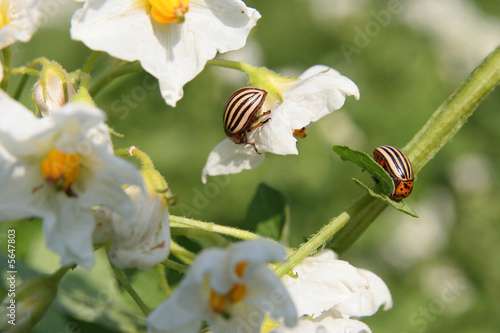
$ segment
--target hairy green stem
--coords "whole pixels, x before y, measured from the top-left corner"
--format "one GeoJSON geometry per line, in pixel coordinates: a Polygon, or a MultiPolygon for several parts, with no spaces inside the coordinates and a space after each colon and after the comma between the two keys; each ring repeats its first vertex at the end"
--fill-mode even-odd
{"type": "Polygon", "coordinates": [[[41,72],[40,70],[37,70],[29,67],[23,66],[22,67],[12,68],[10,72],[12,74],[19,74],[35,76],[37,77],[40,76],[41,72]]]}
{"type": "Polygon", "coordinates": [[[170,221],[176,223],[189,227],[200,229],[217,233],[234,237],[235,238],[246,240],[261,238],[260,236],[256,234],[249,231],[243,230],[237,228],[219,225],[213,223],[200,221],[178,216],[170,215],[170,221]]]}
{"type": "Polygon", "coordinates": [[[334,234],[339,230],[349,221],[350,217],[349,212],[344,212],[322,227],[321,230],[295,251],[288,257],[286,262],[280,265],[275,269],[275,273],[280,277],[288,273],[293,267],[304,259],[304,258],[313,253],[321,246],[327,242],[331,237],[334,234]]]}
{"type": "Polygon", "coordinates": [[[82,72],[86,73],[88,74],[99,57],[102,53],[101,51],[95,51],[91,53],[86,62],[82,68],[82,72]]]}
{"type": "Polygon", "coordinates": [[[188,266],[184,265],[169,259],[167,259],[161,263],[164,266],[170,269],[173,269],[179,272],[184,274],[187,272],[188,268],[188,266]]]}
{"type": "Polygon", "coordinates": [[[228,243],[227,239],[219,234],[200,229],[189,228],[184,225],[180,226],[181,225],[175,223],[171,223],[170,228],[172,235],[178,235],[185,236],[189,238],[202,238],[207,239],[217,246],[223,246],[228,243]]]}
{"type": "Polygon", "coordinates": [[[172,294],[172,290],[169,285],[168,282],[166,274],[165,266],[160,264],[161,265],[157,265],[157,270],[160,283],[162,289],[167,298],[168,297],[172,294]]]}
{"type": "Polygon", "coordinates": [[[3,56],[3,78],[1,83],[0,86],[1,89],[6,90],[8,85],[10,73],[10,69],[12,56],[12,51],[10,47],[7,47],[2,50],[3,56]]]}
{"type": "Polygon", "coordinates": [[[256,69],[257,68],[249,64],[242,62],[235,61],[222,59],[213,59],[206,62],[208,63],[206,64],[210,65],[228,68],[234,69],[242,71],[246,73],[250,73],[256,69]]]}

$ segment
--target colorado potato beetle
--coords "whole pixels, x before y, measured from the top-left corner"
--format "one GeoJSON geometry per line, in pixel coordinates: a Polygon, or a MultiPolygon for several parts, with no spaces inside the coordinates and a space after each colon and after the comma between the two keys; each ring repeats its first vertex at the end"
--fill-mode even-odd
{"type": "Polygon", "coordinates": [[[376,148],[373,152],[374,160],[387,171],[392,178],[395,186],[395,191],[388,196],[394,200],[399,201],[409,196],[412,191],[414,178],[412,166],[407,156],[399,149],[391,146],[386,145],[376,148]]]}
{"type": "Polygon", "coordinates": [[[269,118],[263,121],[258,121],[264,116],[270,114],[270,110],[266,111],[259,115],[259,112],[267,95],[265,90],[255,87],[244,87],[232,94],[225,107],[223,115],[223,122],[224,130],[229,139],[238,144],[249,144],[255,147],[255,143],[247,141],[247,133],[263,125],[271,119],[269,118]]]}

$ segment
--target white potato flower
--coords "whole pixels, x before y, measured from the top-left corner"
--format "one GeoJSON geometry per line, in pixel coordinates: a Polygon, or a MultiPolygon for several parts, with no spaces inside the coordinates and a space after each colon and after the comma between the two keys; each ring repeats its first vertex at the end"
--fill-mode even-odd
{"type": "Polygon", "coordinates": [[[0,50],[11,45],[18,41],[25,42],[29,41],[34,33],[40,25],[42,21],[41,14],[39,10],[39,0],[0,0],[0,50]]]}
{"type": "Polygon", "coordinates": [[[107,207],[126,217],[129,223],[133,224],[136,211],[129,197],[121,187],[126,184],[143,185],[140,173],[132,164],[114,155],[109,133],[104,123],[105,115],[101,110],[82,103],[70,103],[65,105],[55,113],[40,119],[35,117],[32,112],[0,90],[0,184],[0,219],[5,221],[33,217],[41,217],[47,246],[61,256],[61,265],[76,263],[88,269],[93,265],[94,257],[92,239],[92,234],[95,226],[93,208],[97,206],[107,207]]]}
{"type": "Polygon", "coordinates": [[[131,185],[125,189],[135,206],[137,211],[137,220],[133,226],[129,225],[121,215],[106,208],[103,208],[96,212],[96,228],[94,232],[94,243],[99,243],[107,241],[111,241],[109,256],[113,264],[120,268],[138,268],[142,270],[146,270],[164,261],[168,256],[170,248],[170,236],[169,215],[166,201],[164,197],[150,190],[145,190],[137,185],[131,185]]]}
{"type": "Polygon", "coordinates": [[[217,51],[222,53],[243,47],[250,31],[261,16],[255,9],[248,7],[240,0],[87,0],[81,10],[76,11],[71,20],[71,35],[73,39],[80,40],[91,49],[104,51],[117,58],[128,61],[139,61],[144,69],[159,80],[161,94],[169,105],[174,106],[183,96],[183,86],[202,71],[207,61],[215,57],[217,51]]]}
{"type": "MultiPolygon", "coordinates": [[[[341,319],[348,319],[374,315],[382,305],[384,310],[392,308],[392,297],[385,283],[375,274],[367,270],[357,268],[342,260],[338,260],[334,252],[330,250],[324,250],[317,255],[307,258],[293,268],[294,277],[286,275],[282,279],[296,305],[299,316],[311,317],[315,321],[321,321],[326,318],[341,319]]],[[[359,324],[342,321],[347,325],[359,326],[359,324]]]]}
{"type": "Polygon", "coordinates": [[[198,332],[204,320],[208,323],[213,333],[239,332],[259,333],[265,313],[276,320],[283,319],[286,326],[294,326],[297,321],[297,313],[291,300],[280,280],[266,264],[270,262],[283,261],[285,257],[284,247],[266,240],[260,240],[245,241],[233,244],[226,249],[217,248],[205,250],[198,255],[179,286],[170,297],[156,308],[146,320],[149,332],[198,332]]]}
{"type": "Polygon", "coordinates": [[[359,91],[355,83],[332,68],[320,65],[316,65],[308,69],[296,80],[278,81],[273,83],[277,90],[278,97],[268,94],[262,106],[263,113],[270,110],[270,114],[263,120],[271,119],[264,124],[247,133],[247,142],[252,144],[238,144],[227,138],[218,144],[210,153],[202,173],[202,182],[206,183],[208,175],[213,176],[217,175],[238,173],[246,169],[253,169],[260,165],[264,160],[266,152],[283,155],[292,154],[298,154],[295,135],[303,128],[342,107],[347,96],[353,96],[359,100],[359,91]]]}

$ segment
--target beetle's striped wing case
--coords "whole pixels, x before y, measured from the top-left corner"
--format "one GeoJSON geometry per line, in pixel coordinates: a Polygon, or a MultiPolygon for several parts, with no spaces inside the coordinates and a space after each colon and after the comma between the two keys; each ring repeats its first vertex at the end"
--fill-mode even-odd
{"type": "Polygon", "coordinates": [[[224,131],[229,138],[236,143],[246,143],[246,132],[252,130],[252,124],[256,122],[259,118],[258,113],[262,106],[267,95],[265,90],[255,87],[245,87],[236,91],[229,99],[224,109],[223,118],[224,131]]]}
{"type": "Polygon", "coordinates": [[[409,196],[413,188],[413,182],[414,178],[412,166],[407,156],[399,149],[388,145],[376,148],[373,152],[374,160],[388,172],[393,179],[395,187],[395,191],[388,196],[395,200],[400,200],[409,196]]]}

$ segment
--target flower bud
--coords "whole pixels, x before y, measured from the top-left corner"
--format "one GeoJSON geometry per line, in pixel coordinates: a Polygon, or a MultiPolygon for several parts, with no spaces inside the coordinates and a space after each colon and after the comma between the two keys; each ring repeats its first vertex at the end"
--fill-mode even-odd
{"type": "Polygon", "coordinates": [[[48,276],[44,275],[33,278],[25,282],[16,290],[6,296],[1,305],[0,318],[0,331],[8,333],[25,332],[29,332],[38,322],[44,315],[52,303],[56,295],[59,282],[64,275],[71,267],[67,266],[60,269],[52,275],[48,276]]]}
{"type": "Polygon", "coordinates": [[[44,66],[41,73],[39,81],[34,85],[33,92],[33,99],[35,106],[39,108],[44,117],[57,110],[69,101],[76,93],[75,88],[69,77],[67,72],[57,62],[50,62],[44,66]]]}

